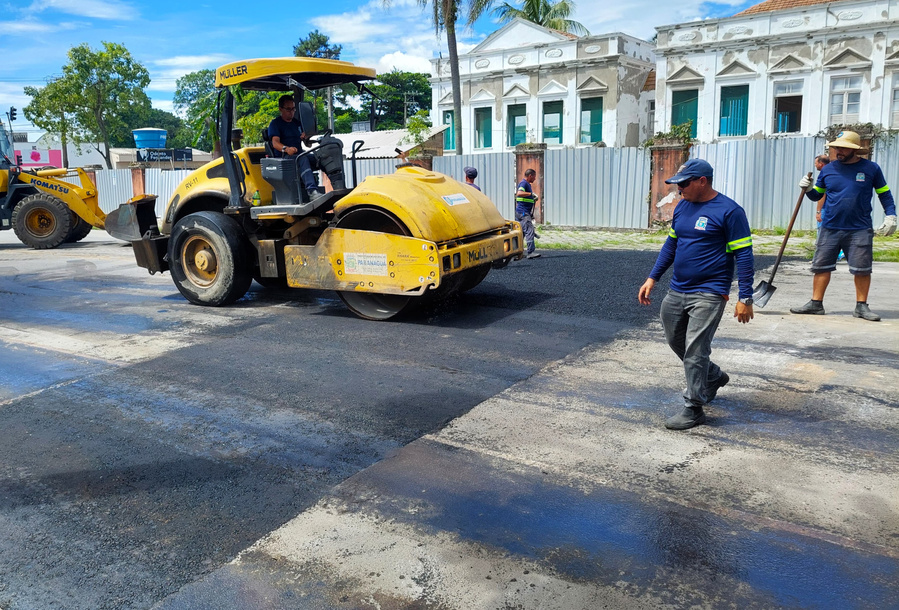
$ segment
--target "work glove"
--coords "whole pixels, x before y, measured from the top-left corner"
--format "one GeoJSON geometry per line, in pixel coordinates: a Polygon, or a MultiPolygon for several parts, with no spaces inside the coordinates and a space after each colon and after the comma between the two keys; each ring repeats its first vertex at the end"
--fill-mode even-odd
{"type": "Polygon", "coordinates": [[[877,234],[885,236],[889,236],[893,234],[896,230],[897,226],[897,215],[887,215],[882,224],[876,231],[877,234]]]}
{"type": "Polygon", "coordinates": [[[808,189],[812,184],[812,180],[806,175],[801,178],[798,184],[801,189],[808,189]]]}

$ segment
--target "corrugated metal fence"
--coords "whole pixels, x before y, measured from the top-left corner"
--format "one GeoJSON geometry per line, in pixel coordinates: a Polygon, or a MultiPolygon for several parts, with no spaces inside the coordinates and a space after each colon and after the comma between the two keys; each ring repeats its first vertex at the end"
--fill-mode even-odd
{"type": "MultiPolygon", "coordinates": [[[[545,220],[553,225],[631,229],[647,227],[651,164],[649,150],[635,148],[583,148],[546,151],[544,185],[545,220]]],[[[814,170],[813,158],[824,150],[825,142],[821,137],[745,140],[695,145],[690,156],[707,159],[715,169],[714,188],[739,202],[746,209],[752,228],[771,229],[787,226],[799,192],[797,182],[804,173],[814,170]]],[[[463,181],[463,168],[470,165],[479,170],[477,182],[505,218],[514,218],[515,162],[513,153],[483,154],[433,158],[433,169],[463,181]]],[[[132,197],[131,170],[101,170],[96,175],[101,208],[107,213],[132,197]]],[[[160,217],[174,190],[189,170],[146,169],[145,190],[158,196],[156,214],[160,217]]],[[[881,166],[895,196],[899,186],[899,134],[876,143],[873,159],[881,166]]],[[[357,160],[357,179],[360,183],[366,176],[393,173],[399,160],[395,159],[357,160]]],[[[796,229],[815,229],[814,204],[807,199],[795,224],[796,229]]],[[[875,196],[873,203],[875,227],[883,221],[883,210],[875,196]]],[[[352,184],[352,165],[346,160],[344,166],[348,186],[352,184]]]]}
{"type": "Polygon", "coordinates": [[[550,150],[545,154],[544,205],[545,221],[554,225],[619,228],[646,228],[648,221],[648,197],[650,185],[650,156],[647,150],[635,148],[586,148],[550,150]]]}
{"type": "Polygon", "coordinates": [[[106,214],[115,209],[121,204],[133,197],[132,176],[131,170],[127,169],[118,169],[114,170],[104,170],[95,172],[95,177],[98,194],[99,205],[106,214]]]}
{"type": "MultiPolygon", "coordinates": [[[[745,209],[752,228],[787,227],[799,194],[798,182],[802,175],[814,169],[814,157],[824,151],[824,139],[811,137],[762,140],[745,140],[696,145],[691,148],[691,157],[705,159],[711,164],[715,172],[713,183],[715,189],[733,199],[745,209]]],[[[806,199],[795,224],[794,229],[812,229],[816,227],[815,212],[815,203],[806,199]]]]}
{"type": "Polygon", "coordinates": [[[155,207],[157,218],[163,218],[166,206],[177,187],[181,182],[193,170],[169,170],[165,171],[158,168],[148,168],[145,172],[145,191],[158,196],[155,207]]]}
{"type": "Polygon", "coordinates": [[[486,154],[436,157],[432,161],[434,170],[448,175],[464,183],[464,174],[463,169],[468,166],[475,167],[478,171],[478,176],[475,181],[482,190],[495,204],[504,218],[514,219],[514,192],[515,188],[514,157],[511,153],[490,153],[486,154]]]}
{"type": "MultiPolygon", "coordinates": [[[[878,163],[883,172],[887,183],[890,187],[894,200],[899,200],[899,134],[893,134],[892,138],[885,142],[876,144],[872,160],[878,163]]],[[[875,228],[882,222],[884,215],[883,209],[876,197],[873,203],[874,213],[873,215],[875,228]]]]}

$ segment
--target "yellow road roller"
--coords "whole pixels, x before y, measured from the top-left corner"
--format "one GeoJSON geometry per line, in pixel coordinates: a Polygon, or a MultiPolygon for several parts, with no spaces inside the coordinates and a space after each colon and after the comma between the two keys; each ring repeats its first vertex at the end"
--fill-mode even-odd
{"type": "Polygon", "coordinates": [[[106,217],[106,230],[113,236],[133,243],[137,264],[152,273],[169,271],[178,290],[192,303],[211,306],[227,305],[243,297],[254,279],[264,286],[335,290],[351,311],[365,319],[386,320],[403,313],[427,297],[441,298],[473,288],[484,279],[492,267],[500,267],[523,255],[523,240],[520,224],[502,218],[495,205],[481,192],[442,174],[414,166],[400,166],[394,174],[370,176],[351,188],[346,184],[342,143],[327,132],[318,133],[311,103],[303,99],[305,91],[351,83],[361,88],[376,76],[375,71],[343,61],[296,57],[246,60],[227,64],[216,71],[220,108],[217,128],[224,154],[185,177],[168,203],[161,221],[156,216],[154,195],[136,196],[106,217]],[[264,145],[232,149],[234,88],[291,94],[296,104],[296,117],[309,145],[293,156],[280,156],[265,130],[262,135],[264,145]],[[310,167],[325,174],[329,187],[308,192],[300,175],[310,167]]]}

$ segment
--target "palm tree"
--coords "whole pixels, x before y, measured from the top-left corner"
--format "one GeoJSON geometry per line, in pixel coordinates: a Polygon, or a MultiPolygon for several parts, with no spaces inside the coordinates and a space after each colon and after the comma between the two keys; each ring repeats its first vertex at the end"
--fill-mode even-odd
{"type": "MultiPolygon", "coordinates": [[[[505,2],[496,7],[493,12],[503,24],[515,18],[520,18],[535,23],[544,27],[569,33],[580,36],[590,35],[588,29],[577,21],[569,19],[575,8],[575,3],[571,0],[557,0],[553,2],[549,0],[522,0],[521,9],[505,2]]],[[[487,10],[493,6],[495,0],[472,0],[468,23],[472,24],[487,10]]]]}
{"type": "MultiPolygon", "coordinates": [[[[456,154],[462,155],[462,147],[461,86],[456,35],[456,23],[459,16],[460,0],[416,0],[422,8],[432,5],[432,16],[437,34],[442,30],[446,31],[451,71],[451,81],[453,97],[453,129],[455,134],[456,154]]],[[[392,0],[381,0],[385,6],[389,6],[392,0]]]]}

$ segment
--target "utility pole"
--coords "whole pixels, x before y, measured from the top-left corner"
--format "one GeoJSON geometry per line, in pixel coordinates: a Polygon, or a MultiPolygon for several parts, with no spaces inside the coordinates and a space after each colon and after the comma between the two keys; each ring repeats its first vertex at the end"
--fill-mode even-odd
{"type": "Polygon", "coordinates": [[[403,125],[406,126],[408,117],[408,110],[409,106],[415,104],[415,94],[404,93],[404,121],[403,125]],[[413,98],[409,101],[409,97],[413,98]]]}

